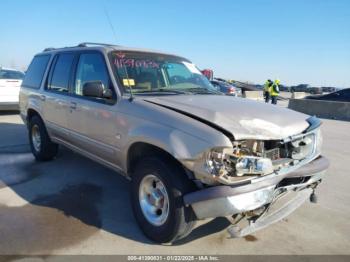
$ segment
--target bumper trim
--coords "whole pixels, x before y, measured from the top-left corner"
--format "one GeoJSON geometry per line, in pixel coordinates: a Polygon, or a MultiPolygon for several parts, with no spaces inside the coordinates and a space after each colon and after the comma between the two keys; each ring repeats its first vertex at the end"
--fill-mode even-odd
{"type": "Polygon", "coordinates": [[[237,226],[232,226],[228,229],[229,234],[230,232],[231,237],[236,238],[245,236],[255,232],[281,220],[291,214],[295,210],[301,206],[309,198],[313,191],[311,188],[309,188],[299,191],[297,195],[286,203],[279,209],[275,211],[262,216],[254,222],[247,226],[241,229],[237,226]]]}

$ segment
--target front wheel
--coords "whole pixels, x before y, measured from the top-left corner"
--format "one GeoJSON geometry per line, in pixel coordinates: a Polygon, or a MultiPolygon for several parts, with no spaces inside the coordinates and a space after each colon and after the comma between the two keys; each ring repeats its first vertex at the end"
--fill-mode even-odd
{"type": "Polygon", "coordinates": [[[187,236],[191,231],[195,223],[195,215],[190,207],[185,207],[183,203],[183,195],[193,190],[192,182],[185,176],[182,169],[172,163],[165,164],[165,161],[158,158],[149,157],[143,159],[138,163],[132,176],[132,186],[131,195],[133,210],[137,221],[141,229],[148,238],[159,243],[169,243],[187,236]]]}

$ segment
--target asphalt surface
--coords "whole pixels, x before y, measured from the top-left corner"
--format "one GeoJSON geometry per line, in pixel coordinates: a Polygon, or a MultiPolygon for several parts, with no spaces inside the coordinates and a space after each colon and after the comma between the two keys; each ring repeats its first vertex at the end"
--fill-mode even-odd
{"type": "Polygon", "coordinates": [[[323,130],[324,138],[324,155],[330,159],[331,163],[328,176],[317,190],[319,204],[306,203],[286,219],[254,234],[240,239],[230,239],[226,229],[229,224],[226,220],[221,218],[199,222],[190,236],[172,246],[164,246],[155,244],[146,239],[136,224],[129,202],[129,184],[127,180],[110,170],[62,147],[54,162],[36,163],[29,149],[26,130],[18,115],[10,113],[0,113],[0,254],[124,254],[290,254],[350,254],[350,133],[350,122],[324,120],[323,130]]]}

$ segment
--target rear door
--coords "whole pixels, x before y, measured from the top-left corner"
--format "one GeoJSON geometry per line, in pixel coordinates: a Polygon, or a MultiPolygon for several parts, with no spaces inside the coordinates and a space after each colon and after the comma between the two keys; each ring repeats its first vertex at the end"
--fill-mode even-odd
{"type": "Polygon", "coordinates": [[[90,51],[88,52],[81,52],[78,59],[72,89],[73,94],[68,114],[68,125],[71,132],[71,143],[89,153],[99,157],[102,160],[111,163],[115,163],[117,151],[116,152],[117,132],[116,128],[117,122],[117,113],[113,110],[113,106],[116,100],[116,94],[111,82],[103,54],[97,51],[90,51]],[[101,81],[105,89],[110,89],[113,94],[113,98],[109,99],[97,98],[83,96],[83,85],[90,81],[101,81]]]}
{"type": "Polygon", "coordinates": [[[43,112],[47,127],[48,127],[52,136],[59,139],[67,140],[69,136],[67,116],[70,103],[70,96],[69,91],[71,83],[72,71],[74,61],[76,54],[72,52],[63,53],[57,54],[54,58],[45,87],[46,91],[42,98],[45,102],[43,104],[43,112]]]}

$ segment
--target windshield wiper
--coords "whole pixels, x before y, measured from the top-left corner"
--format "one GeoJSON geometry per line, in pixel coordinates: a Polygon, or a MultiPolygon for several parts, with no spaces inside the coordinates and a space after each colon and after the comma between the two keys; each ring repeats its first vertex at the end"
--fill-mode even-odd
{"type": "Polygon", "coordinates": [[[220,95],[223,93],[214,90],[210,90],[206,88],[200,87],[197,87],[193,88],[186,88],[186,91],[188,91],[194,94],[211,94],[220,95]]]}
{"type": "Polygon", "coordinates": [[[154,94],[158,93],[165,94],[184,94],[188,95],[199,94],[209,94],[222,95],[222,93],[217,91],[211,90],[205,88],[199,87],[196,87],[192,88],[177,89],[173,88],[164,88],[145,90],[133,90],[133,94],[150,94],[154,93],[154,94]]]}
{"type": "Polygon", "coordinates": [[[134,90],[133,93],[136,94],[141,93],[139,94],[148,93],[146,94],[153,93],[160,93],[164,94],[164,93],[181,94],[190,94],[190,92],[180,90],[176,89],[177,90],[173,89],[160,88],[158,89],[142,90],[134,90]]]}

